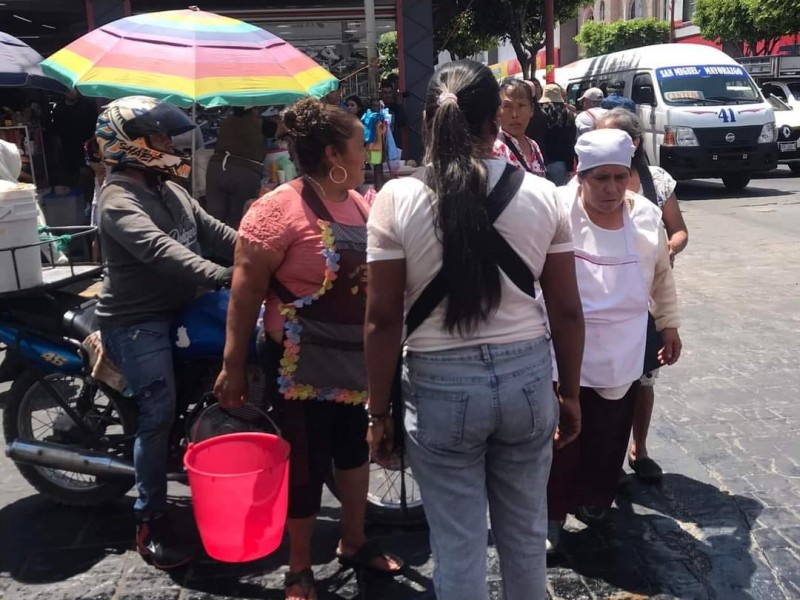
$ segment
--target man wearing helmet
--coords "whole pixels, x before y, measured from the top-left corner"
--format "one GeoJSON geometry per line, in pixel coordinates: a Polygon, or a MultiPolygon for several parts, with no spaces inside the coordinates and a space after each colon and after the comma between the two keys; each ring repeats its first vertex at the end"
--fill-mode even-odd
{"type": "Polygon", "coordinates": [[[204,258],[203,252],[231,260],[237,232],[209,216],[183,188],[168,178],[187,178],[191,169],[186,157],[173,148],[171,137],[190,130],[195,126],[178,108],[149,97],[133,96],[111,102],[98,117],[96,135],[103,161],[112,167],[98,201],[98,223],[105,266],[105,278],[96,311],[106,355],[122,370],[138,407],[138,426],[134,447],[134,463],[138,496],[134,506],[137,521],[136,548],[146,560],[158,568],[173,568],[188,562],[189,555],[174,544],[165,511],[167,487],[166,474],[169,435],[175,414],[175,381],[169,328],[177,313],[192,301],[200,288],[224,285],[231,280],[231,270],[204,258]]]}

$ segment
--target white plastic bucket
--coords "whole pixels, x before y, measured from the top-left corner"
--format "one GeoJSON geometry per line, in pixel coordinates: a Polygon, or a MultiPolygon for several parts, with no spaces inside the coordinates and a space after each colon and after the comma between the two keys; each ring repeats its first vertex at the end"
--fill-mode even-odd
{"type": "Polygon", "coordinates": [[[42,272],[39,247],[35,246],[17,251],[13,253],[7,249],[37,243],[39,239],[37,224],[37,203],[35,186],[27,184],[18,184],[9,188],[0,188],[0,292],[14,291],[42,285],[42,272]],[[19,277],[19,285],[17,279],[17,273],[19,277]],[[16,272],[14,267],[16,262],[16,272]]]}

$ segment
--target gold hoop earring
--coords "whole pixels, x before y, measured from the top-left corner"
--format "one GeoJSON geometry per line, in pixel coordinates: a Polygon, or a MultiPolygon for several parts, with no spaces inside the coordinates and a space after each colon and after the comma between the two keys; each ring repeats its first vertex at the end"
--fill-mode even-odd
{"type": "Polygon", "coordinates": [[[328,176],[331,182],[337,185],[344,183],[347,179],[349,175],[346,169],[339,165],[335,165],[329,172],[328,176]],[[344,174],[342,178],[338,180],[333,178],[333,172],[338,169],[341,170],[344,174]]]}

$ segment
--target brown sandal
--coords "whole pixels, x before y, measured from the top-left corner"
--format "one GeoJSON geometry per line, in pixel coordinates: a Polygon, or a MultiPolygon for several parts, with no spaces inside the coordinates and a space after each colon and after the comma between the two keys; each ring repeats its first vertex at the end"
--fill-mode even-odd
{"type": "Polygon", "coordinates": [[[292,587],[298,586],[302,589],[302,593],[305,600],[310,600],[316,597],[315,583],[314,574],[311,568],[308,568],[296,573],[286,572],[284,580],[284,589],[287,590],[292,587]]]}

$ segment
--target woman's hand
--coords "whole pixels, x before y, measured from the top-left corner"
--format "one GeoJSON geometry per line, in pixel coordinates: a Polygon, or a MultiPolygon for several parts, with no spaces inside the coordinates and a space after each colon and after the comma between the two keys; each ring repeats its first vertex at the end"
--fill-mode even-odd
{"type": "Polygon", "coordinates": [[[380,461],[389,459],[394,449],[394,424],[393,419],[390,415],[385,418],[374,420],[370,422],[367,432],[367,442],[369,446],[371,456],[373,461],[380,461]]]}
{"type": "Polygon", "coordinates": [[[245,369],[227,369],[224,365],[215,382],[213,393],[221,407],[225,409],[236,408],[243,405],[247,399],[247,381],[245,369]]]}
{"type": "Polygon", "coordinates": [[[558,397],[560,416],[554,439],[556,449],[560,449],[576,439],[580,433],[581,427],[581,409],[578,397],[566,397],[559,394],[558,397]]]}
{"type": "Polygon", "coordinates": [[[663,365],[671,365],[677,362],[681,354],[682,344],[677,328],[665,328],[660,332],[664,341],[664,345],[658,354],[659,362],[663,365]]]}

